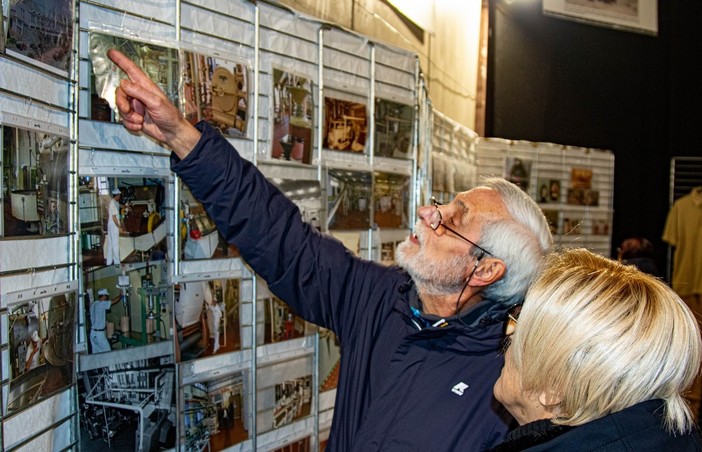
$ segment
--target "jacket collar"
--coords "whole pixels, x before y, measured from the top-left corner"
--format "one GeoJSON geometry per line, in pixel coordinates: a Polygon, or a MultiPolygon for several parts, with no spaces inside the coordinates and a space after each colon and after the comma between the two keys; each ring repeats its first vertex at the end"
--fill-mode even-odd
{"type": "Polygon", "coordinates": [[[412,319],[420,323],[421,328],[432,327],[443,327],[447,325],[459,325],[470,328],[478,328],[497,323],[503,322],[506,317],[507,312],[511,306],[505,306],[501,303],[488,299],[482,300],[463,314],[460,319],[455,315],[443,319],[436,315],[424,313],[422,307],[422,302],[417,292],[416,287],[410,277],[408,280],[397,289],[400,295],[396,308],[412,319]]]}

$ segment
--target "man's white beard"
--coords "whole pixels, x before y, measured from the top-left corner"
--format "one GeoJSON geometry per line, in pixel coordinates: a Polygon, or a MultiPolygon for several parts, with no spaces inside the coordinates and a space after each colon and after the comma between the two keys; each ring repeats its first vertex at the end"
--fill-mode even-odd
{"type": "Polygon", "coordinates": [[[420,245],[419,249],[413,252],[414,245],[407,239],[398,246],[396,251],[398,264],[410,274],[418,288],[430,295],[447,295],[460,293],[465,283],[466,272],[468,256],[460,256],[454,255],[442,260],[427,257],[423,246],[426,229],[418,225],[416,229],[420,245]]]}

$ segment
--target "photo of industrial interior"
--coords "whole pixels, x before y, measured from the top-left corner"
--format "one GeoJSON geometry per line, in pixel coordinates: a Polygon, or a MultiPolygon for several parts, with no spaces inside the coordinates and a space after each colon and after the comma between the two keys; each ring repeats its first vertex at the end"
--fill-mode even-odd
{"type": "Polygon", "coordinates": [[[696,125],[702,119],[697,30],[702,14],[696,3],[677,0],[231,0],[0,0],[0,431],[0,451],[257,451],[310,452],[359,450],[410,451],[599,450],[695,450],[702,442],[702,157],[696,125]]]}

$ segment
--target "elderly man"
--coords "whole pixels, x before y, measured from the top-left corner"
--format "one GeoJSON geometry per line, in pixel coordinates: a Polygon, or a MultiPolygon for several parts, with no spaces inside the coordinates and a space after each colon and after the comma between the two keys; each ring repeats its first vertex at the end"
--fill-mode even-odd
{"type": "Polygon", "coordinates": [[[399,247],[399,262],[404,269],[384,266],[354,257],[341,243],[302,221],[299,210],[251,164],[243,159],[217,131],[203,123],[194,128],[135,64],[113,49],[107,55],[128,74],[129,80],[123,80],[116,92],[116,103],[126,129],[142,132],[172,148],[172,167],[206,208],[226,240],[237,245],[247,263],[268,282],[269,288],[303,318],[334,331],[343,348],[333,424],[327,450],[390,451],[482,450],[498,443],[507,431],[512,418],[495,400],[491,390],[504,362],[501,353],[502,325],[509,307],[520,302],[552,240],[547,222],[536,204],[517,187],[501,179],[491,179],[482,186],[461,194],[451,204],[420,207],[415,233],[399,247]]]}

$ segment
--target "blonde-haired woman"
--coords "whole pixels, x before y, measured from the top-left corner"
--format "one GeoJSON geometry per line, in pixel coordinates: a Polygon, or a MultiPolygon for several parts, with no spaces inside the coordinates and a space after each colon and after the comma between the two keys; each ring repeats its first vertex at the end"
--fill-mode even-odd
{"type": "Polygon", "coordinates": [[[582,249],[575,249],[549,255],[542,273],[529,290],[518,319],[512,317],[513,334],[509,335],[505,366],[494,388],[495,397],[506,406],[520,424],[494,451],[528,450],[599,451],[677,451],[702,450],[702,441],[683,395],[699,372],[702,350],[699,326],[691,311],[669,287],[659,280],[638,270],[582,249]]]}

